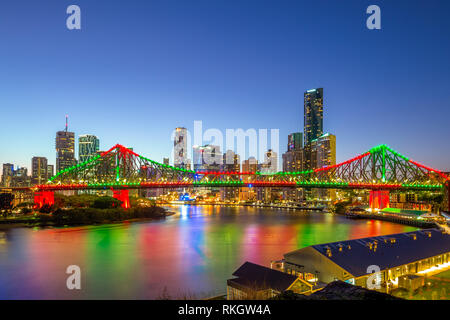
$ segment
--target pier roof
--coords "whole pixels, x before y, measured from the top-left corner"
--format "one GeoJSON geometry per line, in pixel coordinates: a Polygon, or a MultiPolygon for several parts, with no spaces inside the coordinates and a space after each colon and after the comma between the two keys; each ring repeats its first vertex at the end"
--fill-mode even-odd
{"type": "MultiPolygon", "coordinates": [[[[375,265],[379,266],[380,270],[384,270],[407,264],[442,254],[450,252],[450,235],[438,229],[425,229],[411,232],[371,237],[310,246],[315,250],[356,277],[362,276],[368,274],[367,270],[368,266],[375,265]]],[[[286,261],[290,261],[289,257],[294,257],[302,254],[302,249],[284,254],[286,261]]]]}

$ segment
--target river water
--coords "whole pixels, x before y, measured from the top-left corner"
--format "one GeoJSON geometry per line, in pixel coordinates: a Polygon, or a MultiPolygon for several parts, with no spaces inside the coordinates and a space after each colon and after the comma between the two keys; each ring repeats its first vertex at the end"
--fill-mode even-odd
{"type": "Polygon", "coordinates": [[[199,298],[226,293],[226,279],[230,278],[233,271],[246,261],[269,266],[271,260],[281,259],[284,253],[314,244],[410,231],[416,228],[376,220],[352,220],[326,213],[309,213],[283,209],[245,207],[185,206],[170,207],[176,214],[160,221],[63,228],[20,228],[0,229],[0,299],[158,299],[163,297],[180,298],[199,298]],[[81,290],[68,290],[66,284],[67,277],[66,270],[69,265],[78,265],[81,271],[81,290]]]}

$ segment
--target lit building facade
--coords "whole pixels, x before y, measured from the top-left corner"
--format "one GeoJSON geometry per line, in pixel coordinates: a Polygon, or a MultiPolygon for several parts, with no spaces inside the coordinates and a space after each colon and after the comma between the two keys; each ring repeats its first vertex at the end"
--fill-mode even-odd
{"type": "Polygon", "coordinates": [[[89,160],[93,157],[97,155],[97,151],[99,151],[99,139],[94,135],[87,134],[85,135],[80,135],[79,138],[78,144],[79,158],[79,162],[81,163],[89,160]]]}
{"type": "Polygon", "coordinates": [[[49,179],[54,176],[55,172],[54,174],[54,165],[47,165],[47,178],[49,179]]]}
{"type": "Polygon", "coordinates": [[[178,127],[175,129],[174,140],[174,166],[176,167],[185,168],[185,170],[188,163],[187,153],[188,149],[187,143],[188,141],[188,133],[186,128],[182,127],[178,127]]]}
{"type": "Polygon", "coordinates": [[[1,182],[3,187],[10,187],[11,185],[13,175],[14,171],[14,165],[10,163],[5,163],[4,165],[3,163],[2,177],[1,182]]]}
{"type": "MultiPolygon", "coordinates": [[[[311,153],[310,164],[312,165],[311,169],[321,168],[324,167],[334,165],[336,164],[336,136],[332,134],[327,133],[322,135],[316,139],[312,140],[310,144],[311,148],[311,153]]],[[[336,196],[336,191],[332,189],[317,189],[314,193],[314,197],[323,200],[335,200],[336,196]]]]}
{"type": "Polygon", "coordinates": [[[292,133],[288,135],[288,143],[287,150],[290,151],[301,151],[303,147],[303,133],[301,132],[295,132],[297,133],[292,133]]]}
{"type": "MultiPolygon", "coordinates": [[[[242,187],[239,191],[239,200],[242,201],[256,201],[256,193],[255,188],[251,187],[242,187]]],[[[248,159],[243,161],[242,164],[242,172],[257,172],[258,170],[258,162],[255,157],[251,157],[248,159]]],[[[249,182],[250,180],[249,176],[247,175],[243,175],[242,178],[243,182],[249,182]]]]}
{"type": "Polygon", "coordinates": [[[197,171],[206,170],[219,171],[221,167],[223,160],[223,156],[220,150],[220,146],[210,145],[206,145],[204,146],[193,146],[193,161],[194,170],[197,171]]]}
{"type": "Polygon", "coordinates": [[[67,132],[67,126],[65,131],[58,131],[56,134],[56,171],[58,172],[62,170],[70,167],[76,164],[75,156],[75,139],[74,132],[67,132]]]}
{"type": "MultiPolygon", "coordinates": [[[[227,150],[227,152],[223,154],[223,159],[222,164],[220,169],[221,171],[236,172],[240,172],[240,156],[231,150],[227,150]]],[[[239,188],[231,187],[220,187],[220,197],[222,201],[235,201],[239,199],[239,188]]],[[[236,180],[239,176],[238,175],[233,175],[229,177],[236,180]]]]}
{"type": "Polygon", "coordinates": [[[18,167],[17,169],[13,171],[13,174],[11,183],[10,187],[27,187],[31,185],[31,178],[28,174],[28,169],[25,167],[18,167]]]}
{"type": "Polygon", "coordinates": [[[319,88],[315,89],[309,90],[304,93],[304,137],[305,145],[309,144],[312,140],[316,139],[323,134],[323,88],[319,88]]]}
{"type": "Polygon", "coordinates": [[[47,158],[43,157],[34,157],[32,158],[31,173],[31,182],[34,184],[43,184],[47,182],[48,180],[48,163],[47,158]]]}
{"type": "MultiPolygon", "coordinates": [[[[282,155],[283,167],[283,172],[299,172],[303,171],[303,163],[304,165],[303,156],[304,156],[302,147],[298,150],[294,149],[289,150],[289,145],[288,147],[288,151],[282,155]]],[[[303,199],[303,188],[283,188],[283,196],[284,200],[298,202],[303,199]]]]}

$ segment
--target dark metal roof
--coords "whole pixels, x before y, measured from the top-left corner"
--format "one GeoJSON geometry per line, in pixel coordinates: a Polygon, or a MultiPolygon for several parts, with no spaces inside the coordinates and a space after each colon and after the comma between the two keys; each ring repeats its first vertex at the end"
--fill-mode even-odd
{"type": "Polygon", "coordinates": [[[226,282],[229,284],[236,284],[240,286],[258,290],[271,289],[281,292],[287,289],[298,277],[292,275],[249,262],[246,262],[236,270],[232,275],[238,277],[237,279],[230,279],[226,282]]]}
{"type": "MultiPolygon", "coordinates": [[[[311,247],[356,277],[368,274],[367,268],[372,265],[377,265],[383,270],[403,265],[445,253],[450,252],[450,235],[444,233],[438,229],[426,229],[418,231],[365,238],[317,245],[311,247]]],[[[293,255],[303,249],[286,254],[286,256],[293,255]]]]}

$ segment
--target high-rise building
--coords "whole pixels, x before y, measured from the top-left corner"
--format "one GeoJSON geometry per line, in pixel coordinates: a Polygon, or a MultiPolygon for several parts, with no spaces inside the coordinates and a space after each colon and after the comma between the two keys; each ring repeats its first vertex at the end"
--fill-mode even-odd
{"type": "Polygon", "coordinates": [[[305,146],[311,142],[312,140],[316,139],[323,134],[323,88],[319,88],[315,89],[309,90],[304,93],[304,141],[305,146]]]}
{"type": "Polygon", "coordinates": [[[223,159],[221,169],[223,171],[235,171],[239,172],[240,170],[240,156],[231,150],[227,150],[227,152],[223,154],[223,159]]]}
{"type": "MultiPolygon", "coordinates": [[[[282,168],[284,172],[299,172],[303,171],[304,162],[303,139],[303,133],[297,132],[298,133],[293,133],[288,136],[288,141],[287,152],[282,155],[282,168]]],[[[297,202],[301,200],[303,196],[302,188],[283,188],[283,196],[284,200],[293,201],[297,202]]]]}
{"type": "Polygon", "coordinates": [[[274,173],[278,171],[278,156],[276,152],[275,152],[271,149],[269,149],[265,154],[265,158],[263,163],[260,166],[260,171],[263,173],[274,173]]]}
{"type": "MultiPolygon", "coordinates": [[[[256,199],[256,192],[255,188],[251,187],[242,187],[241,189],[240,187],[239,199],[242,201],[255,201],[256,199]]],[[[254,157],[250,157],[249,159],[243,161],[242,164],[242,172],[257,172],[258,170],[258,162],[254,157]]],[[[242,178],[243,182],[248,183],[251,181],[251,177],[248,175],[243,175],[242,178]]]]}
{"type": "Polygon", "coordinates": [[[11,186],[16,187],[26,187],[30,186],[31,180],[29,175],[28,177],[28,171],[26,167],[18,167],[17,169],[13,171],[13,174],[11,186]]]}
{"type": "MultiPolygon", "coordinates": [[[[231,150],[227,150],[227,152],[223,154],[223,162],[221,166],[221,171],[234,172],[240,172],[240,156],[231,150]]],[[[220,187],[220,196],[222,201],[226,200],[229,201],[234,201],[238,200],[239,196],[239,188],[231,187],[220,187]]],[[[234,179],[238,179],[239,177],[237,174],[230,177],[234,179]]]]}
{"type": "Polygon", "coordinates": [[[290,150],[292,151],[288,151],[282,155],[283,165],[283,171],[286,172],[300,172],[304,170],[303,167],[304,162],[303,159],[303,150],[290,150]]]}
{"type": "Polygon", "coordinates": [[[292,133],[288,135],[288,145],[287,150],[290,151],[298,151],[302,150],[303,146],[303,133],[301,132],[295,132],[297,133],[292,133]]]}
{"type": "Polygon", "coordinates": [[[7,163],[3,164],[2,178],[1,180],[2,186],[6,187],[10,187],[11,185],[13,175],[14,171],[14,165],[10,163],[7,163]]]}
{"type": "Polygon", "coordinates": [[[223,157],[220,151],[220,146],[208,145],[203,146],[193,146],[193,165],[195,171],[206,170],[219,171],[223,161],[223,157]]]}
{"type": "Polygon", "coordinates": [[[336,165],[336,136],[332,134],[326,133],[311,142],[314,150],[315,150],[316,160],[316,168],[321,168],[325,166],[336,165]]]}
{"type": "Polygon", "coordinates": [[[79,155],[79,162],[81,163],[89,160],[96,155],[99,150],[99,139],[94,135],[88,134],[84,134],[86,135],[80,135],[79,138],[79,143],[78,147],[79,155]]]}
{"type": "Polygon", "coordinates": [[[47,176],[48,180],[52,177],[53,177],[55,173],[54,172],[54,165],[47,165],[47,176]]]}
{"type": "Polygon", "coordinates": [[[43,184],[47,182],[48,180],[48,163],[47,158],[43,157],[33,157],[32,159],[31,172],[31,180],[32,184],[43,184]]]}
{"type": "MultiPolygon", "coordinates": [[[[336,164],[336,136],[332,134],[326,133],[311,142],[311,157],[310,162],[313,168],[320,168],[336,164]]],[[[335,190],[321,189],[316,191],[314,197],[322,199],[335,199],[335,190]]]]}
{"type": "Polygon", "coordinates": [[[75,155],[74,157],[75,151],[75,143],[74,132],[68,132],[67,115],[66,117],[66,126],[64,131],[58,131],[56,134],[56,171],[58,172],[65,169],[70,167],[76,164],[75,155]]]}
{"type": "Polygon", "coordinates": [[[188,133],[186,128],[182,127],[178,127],[175,129],[174,140],[174,166],[177,167],[186,168],[188,161],[187,157],[188,155],[187,151],[188,151],[187,147],[188,133]]]}

